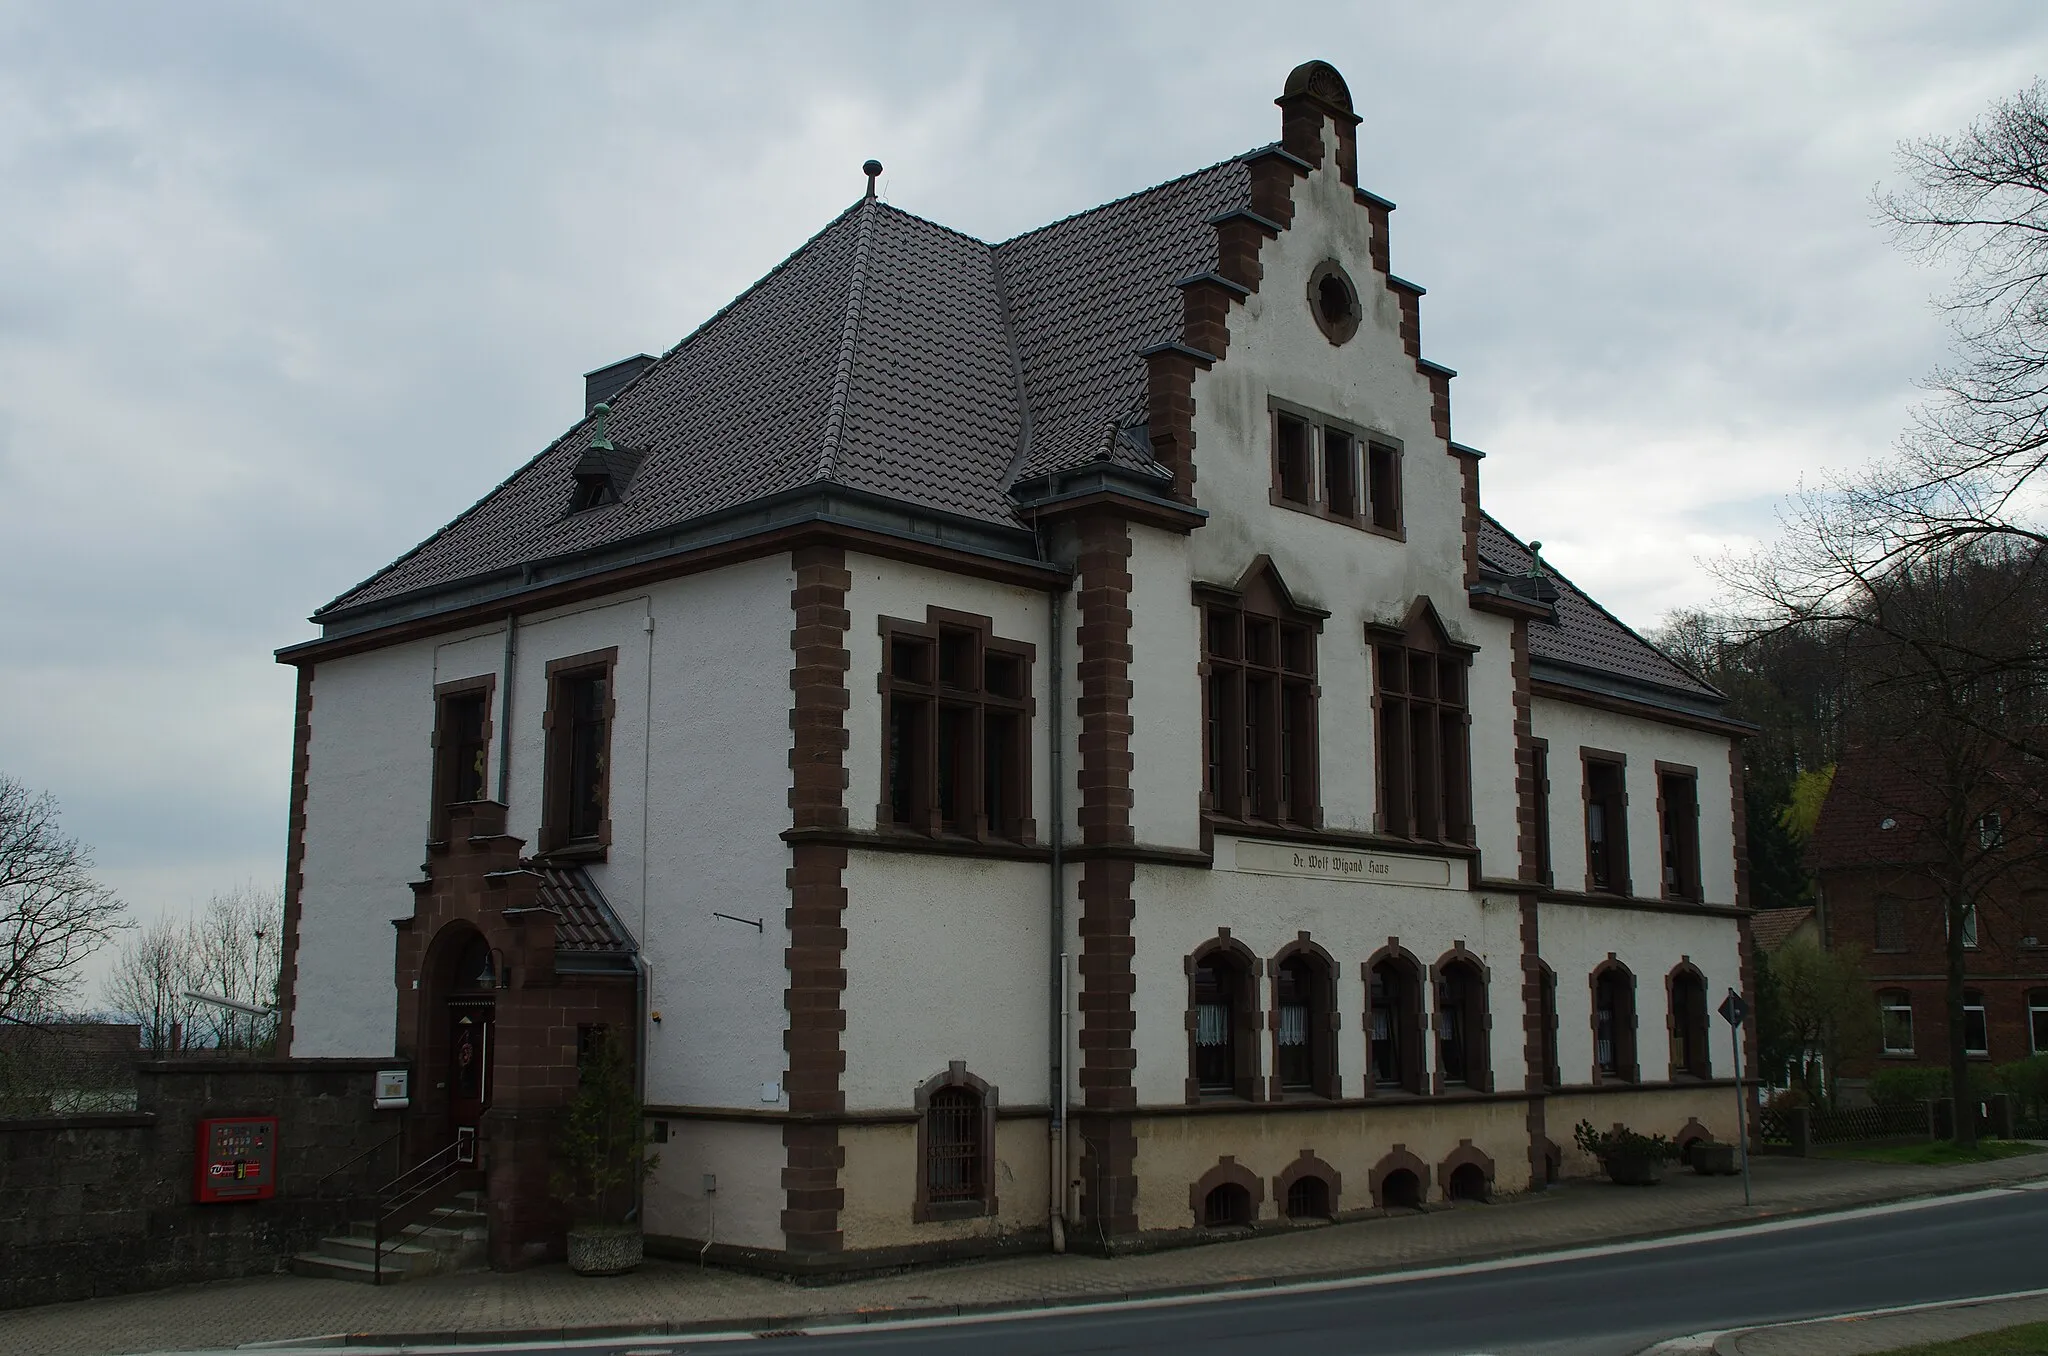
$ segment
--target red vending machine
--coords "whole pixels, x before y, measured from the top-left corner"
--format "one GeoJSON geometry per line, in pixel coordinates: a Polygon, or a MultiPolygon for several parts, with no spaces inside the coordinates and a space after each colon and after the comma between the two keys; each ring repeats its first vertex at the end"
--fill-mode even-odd
{"type": "Polygon", "coordinates": [[[195,1158],[195,1202],[211,1203],[267,1199],[274,1195],[278,1120],[275,1116],[202,1119],[197,1125],[198,1140],[195,1158]]]}

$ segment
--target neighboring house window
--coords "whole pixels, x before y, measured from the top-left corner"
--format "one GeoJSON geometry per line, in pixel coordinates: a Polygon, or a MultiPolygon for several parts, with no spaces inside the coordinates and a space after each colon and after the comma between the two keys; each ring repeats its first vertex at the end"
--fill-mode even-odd
{"type": "Polygon", "coordinates": [[[1412,961],[1400,956],[1389,956],[1372,965],[1368,973],[1368,1065],[1373,1090],[1423,1092],[1422,989],[1420,973],[1412,961]]]}
{"type": "Polygon", "coordinates": [[[1876,897],[1874,908],[1874,936],[1873,949],[1880,952],[1898,952],[1907,949],[1906,920],[1904,901],[1894,895],[1882,894],[1876,897]]]}
{"type": "Polygon", "coordinates": [[[1211,944],[1191,961],[1190,1062],[1188,1098],[1191,1102],[1206,1097],[1237,1097],[1252,1101],[1256,1091],[1259,1013],[1255,963],[1239,945],[1225,941],[1211,944]]]}
{"type": "Polygon", "coordinates": [[[1029,671],[1034,647],[993,637],[990,619],[933,608],[924,623],[882,618],[885,728],[884,799],[878,809],[879,822],[921,835],[1028,841],[1035,827],[1029,819],[1029,671]]]}
{"type": "Polygon", "coordinates": [[[2028,1007],[2030,1042],[2030,1052],[2037,1055],[2048,1054],[2048,990],[2037,989],[2028,993],[2028,1007]]]}
{"type": "Polygon", "coordinates": [[[1425,605],[1416,611],[1404,633],[1383,636],[1375,646],[1377,750],[1381,832],[1426,841],[1468,843],[1472,841],[1469,788],[1469,718],[1466,699],[1469,653],[1453,648],[1435,622],[1433,611],[1425,605]]]}
{"type": "Polygon", "coordinates": [[[2025,948],[2037,948],[2048,946],[2048,892],[2038,891],[2028,891],[2021,895],[2019,925],[2020,945],[2025,948]]]}
{"type": "Polygon", "coordinates": [[[1711,1077],[1711,1062],[1708,1044],[1710,1031],[1705,980],[1699,973],[1688,966],[1674,971],[1669,979],[1670,1073],[1674,1078],[1681,1075],[1702,1078],[1711,1077]]]}
{"type": "Polygon", "coordinates": [[[1634,986],[1633,974],[1618,963],[1611,962],[1597,971],[1593,983],[1596,1080],[1636,1081],[1634,986]]]}
{"type": "Polygon", "coordinates": [[[541,840],[543,851],[601,849],[610,842],[609,783],[612,723],[615,712],[612,678],[616,649],[553,661],[547,666],[548,706],[545,718],[546,748],[544,783],[545,791],[541,840]]]}
{"type": "Polygon", "coordinates": [[[1910,995],[1904,991],[1890,990],[1879,993],[1879,1008],[1882,1051],[1887,1054],[1913,1054],[1915,1049],[1913,1012],[1910,995]]]}
{"type": "Polygon", "coordinates": [[[438,841],[444,837],[449,806],[488,799],[487,778],[491,724],[489,716],[494,680],[487,677],[437,685],[432,804],[433,838],[438,841]]]}
{"type": "Polygon", "coordinates": [[[1300,410],[1273,408],[1271,501],[1275,504],[1317,514],[1371,531],[1398,536],[1402,529],[1401,450],[1326,417],[1300,410]]]}
{"type": "Polygon", "coordinates": [[[1702,898],[1698,833],[1697,770],[1660,764],[1658,770],[1658,798],[1663,898],[1698,902],[1702,898]]]}
{"type": "MultiPolygon", "coordinates": [[[[1962,917],[1962,944],[1965,949],[1977,949],[1979,945],[1978,911],[1974,902],[1964,906],[1962,917]]],[[[1951,914],[1948,906],[1944,905],[1943,909],[1945,941],[1950,932],[1949,921],[1951,914]]]]}
{"type": "Polygon", "coordinates": [[[1539,1057],[1541,1064],[1539,1075],[1544,1086],[1554,1088],[1562,1086],[1562,1081],[1558,1050],[1558,1022],[1557,983],[1555,973],[1546,965],[1539,971],[1539,1057]]]}
{"type": "Polygon", "coordinates": [[[1264,576],[1258,586],[1228,601],[1210,600],[1204,607],[1205,779],[1212,809],[1225,818],[1314,825],[1318,815],[1316,620],[1292,608],[1279,584],[1264,576]]]}
{"type": "Polygon", "coordinates": [[[963,1061],[952,1061],[947,1071],[927,1081],[917,1092],[920,1177],[912,1214],[915,1221],[955,1219],[992,1214],[996,1210],[993,1163],[996,1090],[968,1071],[963,1061]]]}
{"type": "Polygon", "coordinates": [[[1963,1007],[1964,1041],[1966,1055],[1988,1056],[1988,1026],[1983,995],[1979,991],[1965,990],[1963,1007]]]}
{"type": "Polygon", "coordinates": [[[1333,1096],[1337,1095],[1333,1041],[1333,1005],[1334,975],[1329,961],[1313,950],[1297,950],[1283,958],[1275,968],[1275,1072],[1281,1094],[1300,1093],[1333,1096]]]}
{"type": "Polygon", "coordinates": [[[1451,959],[1439,965],[1437,989],[1437,1020],[1438,1068],[1443,1085],[1485,1091],[1489,1086],[1490,1061],[1488,1057],[1485,978],[1476,964],[1467,959],[1451,959]]]}
{"type": "Polygon", "coordinates": [[[1595,893],[1629,894],[1628,857],[1624,763],[1620,757],[1582,749],[1586,825],[1587,891],[1595,893]]]}
{"type": "Polygon", "coordinates": [[[1985,851],[1994,851],[2002,849],[2004,845],[2004,834],[2001,814],[1992,811],[1980,817],[1977,827],[1980,848],[1985,851]]]}
{"type": "Polygon", "coordinates": [[[1534,789],[1535,836],[1537,879],[1546,886],[1553,884],[1553,874],[1551,850],[1550,791],[1547,742],[1536,741],[1532,750],[1532,774],[1534,789]]]}

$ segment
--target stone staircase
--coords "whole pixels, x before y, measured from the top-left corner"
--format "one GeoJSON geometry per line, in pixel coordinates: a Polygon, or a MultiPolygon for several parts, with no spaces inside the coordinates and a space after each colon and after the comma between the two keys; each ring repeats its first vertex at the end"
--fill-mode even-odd
{"type": "MultiPolygon", "coordinates": [[[[487,1223],[477,1191],[468,1191],[385,1241],[381,1280],[384,1284],[459,1271],[480,1269],[486,1265],[487,1223]]],[[[348,1234],[323,1238],[315,1250],[293,1256],[290,1269],[296,1275],[377,1284],[373,1222],[368,1220],[353,1221],[348,1234]]]]}

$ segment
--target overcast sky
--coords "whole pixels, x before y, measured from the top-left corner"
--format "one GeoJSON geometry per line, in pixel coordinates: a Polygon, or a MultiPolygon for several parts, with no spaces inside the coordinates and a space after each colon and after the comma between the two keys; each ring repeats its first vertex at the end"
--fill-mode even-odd
{"type": "Polygon", "coordinates": [[[2011,4],[1491,4],[681,5],[0,3],[0,770],[49,791],[141,917],[282,875],[293,679],[270,652],[313,634],[304,617],[463,509],[580,414],[581,371],[675,342],[860,193],[862,159],[880,157],[890,202],[994,240],[1275,139],[1283,77],[1310,56],[1336,63],[1355,92],[1362,183],[1394,201],[1393,269],[1422,285],[1424,353],[1454,368],[1454,437],[1484,449],[1483,494],[1492,511],[1633,625],[1714,597],[1700,558],[1771,535],[1776,504],[1801,478],[1884,451],[1947,337],[1928,303],[1943,281],[1892,247],[1869,208],[1901,138],[1952,130],[2048,68],[2048,6],[2011,4]]]}

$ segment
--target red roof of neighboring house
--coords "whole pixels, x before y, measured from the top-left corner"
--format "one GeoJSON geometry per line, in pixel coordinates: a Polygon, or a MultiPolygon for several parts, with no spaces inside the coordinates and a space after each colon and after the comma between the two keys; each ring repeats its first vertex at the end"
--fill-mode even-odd
{"type": "Polygon", "coordinates": [[[1814,918],[1815,910],[1810,906],[1757,911],[1751,919],[1752,934],[1755,942],[1767,952],[1774,952],[1784,945],[1799,928],[1814,918]]]}

